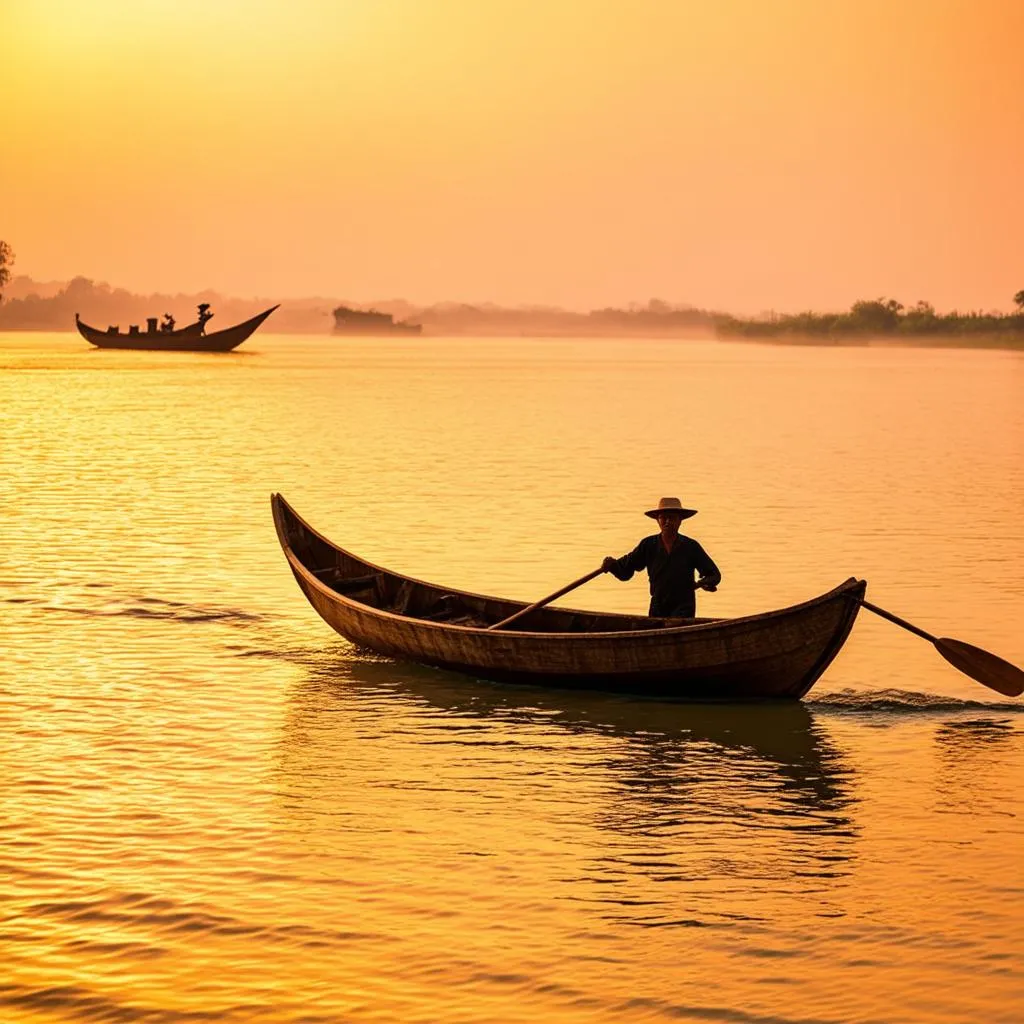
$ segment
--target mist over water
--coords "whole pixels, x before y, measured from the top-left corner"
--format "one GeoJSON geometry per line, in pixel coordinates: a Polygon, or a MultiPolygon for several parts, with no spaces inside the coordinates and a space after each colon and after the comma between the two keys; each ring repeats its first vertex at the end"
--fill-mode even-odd
{"type": "MultiPolygon", "coordinates": [[[[637,340],[349,340],[258,334],[233,356],[92,351],[72,335],[0,335],[0,470],[2,474],[0,832],[0,1019],[7,1021],[578,1021],[922,1022],[1017,1021],[1024,987],[1015,958],[1024,936],[1020,879],[1024,709],[954,672],[927,643],[866,614],[808,701],[784,707],[687,706],[481,683],[360,653],[326,628],[295,587],[275,538],[267,496],[276,489],[331,539],[386,567],[464,589],[535,599],[629,548],[652,527],[641,511],[670,493],[701,511],[685,525],[723,568],[721,591],[699,597],[702,615],[742,615],[804,600],[855,574],[869,580],[869,598],[937,634],[968,640],[1023,665],[1024,553],[1024,359],[1019,353],[798,348],[637,340]]],[[[571,596],[573,606],[643,612],[645,585],[602,578],[571,596]]]]}

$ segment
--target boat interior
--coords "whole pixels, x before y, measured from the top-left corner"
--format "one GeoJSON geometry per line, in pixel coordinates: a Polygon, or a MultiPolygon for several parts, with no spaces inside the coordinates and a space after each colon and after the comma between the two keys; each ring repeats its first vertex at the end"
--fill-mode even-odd
{"type": "MultiPolygon", "coordinates": [[[[485,628],[499,622],[525,607],[528,603],[448,589],[395,574],[366,562],[337,547],[309,527],[281,500],[279,526],[284,528],[287,545],[307,570],[321,583],[349,600],[397,615],[451,625],[485,628]]],[[[713,622],[713,618],[658,618],[568,609],[546,606],[519,619],[508,628],[515,631],[571,633],[642,631],[713,622]]]]}

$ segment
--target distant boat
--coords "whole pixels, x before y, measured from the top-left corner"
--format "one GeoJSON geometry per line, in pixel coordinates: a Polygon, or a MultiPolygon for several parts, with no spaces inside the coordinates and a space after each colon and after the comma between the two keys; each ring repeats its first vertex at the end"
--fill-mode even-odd
{"type": "Polygon", "coordinates": [[[173,329],[173,319],[165,316],[166,324],[158,326],[157,317],[147,318],[147,331],[141,332],[136,324],[131,326],[125,335],[115,326],[103,331],[84,323],[76,312],[75,321],[78,331],[90,343],[101,348],[160,351],[227,352],[239,346],[277,309],[277,305],[242,323],[213,333],[205,333],[205,322],[212,317],[205,303],[200,309],[197,322],[180,329],[173,329]]]}
{"type": "Polygon", "coordinates": [[[333,333],[342,335],[371,336],[401,334],[405,335],[422,333],[422,325],[401,321],[395,321],[392,315],[373,310],[363,311],[339,305],[333,312],[335,323],[333,333]]]}

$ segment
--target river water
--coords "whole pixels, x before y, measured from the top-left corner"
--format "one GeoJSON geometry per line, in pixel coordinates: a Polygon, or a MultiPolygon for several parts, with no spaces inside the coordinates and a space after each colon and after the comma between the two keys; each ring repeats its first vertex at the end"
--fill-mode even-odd
{"type": "MultiPolygon", "coordinates": [[[[846,647],[804,703],[781,707],[684,706],[499,686],[367,656],[330,632],[301,597],[277,545],[267,498],[276,489],[325,535],[376,563],[459,588],[534,600],[630,548],[652,525],[640,513],[668,494],[701,511],[685,524],[723,569],[720,592],[700,595],[700,614],[731,616],[795,604],[855,575],[868,579],[870,599],[936,634],[967,640],[1024,665],[1024,355],[1015,352],[761,346],[698,341],[413,339],[365,341],[259,334],[230,356],[95,351],[70,334],[0,334],[0,909],[0,1021],[22,1022],[689,1021],[772,1024],[1022,1021],[1024,708],[956,673],[926,642],[863,612],[846,647]]],[[[644,612],[645,584],[602,577],[571,597],[575,607],[644,612]]]]}

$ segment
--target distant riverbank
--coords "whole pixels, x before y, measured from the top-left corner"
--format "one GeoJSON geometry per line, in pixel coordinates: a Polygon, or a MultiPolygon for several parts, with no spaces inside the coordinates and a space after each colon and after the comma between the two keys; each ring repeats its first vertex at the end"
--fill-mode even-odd
{"type": "Polygon", "coordinates": [[[273,330],[284,333],[330,334],[334,326],[332,311],[340,305],[359,311],[373,310],[393,316],[395,320],[422,324],[423,336],[512,337],[711,337],[714,333],[714,312],[656,300],[623,308],[602,308],[586,312],[539,305],[511,307],[488,303],[441,302],[425,305],[394,298],[365,302],[342,297],[319,296],[302,298],[264,297],[241,299],[209,291],[186,294],[157,293],[142,295],[81,277],[65,282],[36,282],[26,277],[14,278],[0,307],[0,330],[73,331],[75,314],[101,329],[109,325],[145,324],[147,318],[171,313],[181,326],[193,320],[198,303],[209,304],[220,322],[236,322],[279,302],[281,307],[274,316],[273,330]]]}
{"type": "Polygon", "coordinates": [[[197,303],[209,303],[221,323],[234,323],[280,301],[272,328],[278,333],[330,335],[332,327],[331,311],[339,302],[357,309],[375,309],[399,320],[422,324],[422,337],[535,337],[705,339],[812,345],[857,345],[880,344],[939,347],[1024,349],[1024,300],[1024,291],[1014,299],[1020,309],[1015,313],[940,313],[923,301],[908,309],[894,300],[881,299],[855,302],[848,313],[775,314],[746,318],[727,313],[654,299],[622,308],[608,307],[583,312],[548,306],[507,307],[489,303],[441,302],[422,306],[398,298],[362,303],[322,296],[291,299],[269,296],[245,300],[208,291],[189,294],[137,294],[79,277],[69,282],[37,282],[24,276],[13,280],[0,307],[0,331],[73,331],[75,313],[96,326],[144,324],[146,318],[172,313],[181,325],[192,321],[197,303]]]}
{"type": "Polygon", "coordinates": [[[1024,305],[1019,294],[1015,299],[1018,305],[1017,313],[950,312],[940,315],[930,303],[920,302],[908,309],[895,300],[880,299],[855,303],[847,313],[806,312],[745,319],[726,314],[715,316],[716,335],[724,339],[795,344],[840,345],[888,344],[901,346],[1024,349],[1024,305]]]}

